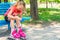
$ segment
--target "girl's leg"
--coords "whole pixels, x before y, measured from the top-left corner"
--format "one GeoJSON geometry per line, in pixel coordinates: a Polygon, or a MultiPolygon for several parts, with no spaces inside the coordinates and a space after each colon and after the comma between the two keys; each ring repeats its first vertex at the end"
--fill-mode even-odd
{"type": "Polygon", "coordinates": [[[14,27],[14,23],[15,17],[13,20],[12,17],[6,16],[9,18],[7,19],[11,21],[10,22],[11,32],[12,34],[12,31],[16,28],[14,27]]]}
{"type": "Polygon", "coordinates": [[[10,38],[20,38],[19,34],[17,34],[16,29],[14,26],[14,21],[15,19],[10,18],[7,20],[10,20],[10,24],[11,30],[10,38]]]}
{"type": "Polygon", "coordinates": [[[10,21],[11,33],[11,35],[14,29],[15,29],[14,24],[14,20],[11,19],[10,21]]]}
{"type": "Polygon", "coordinates": [[[23,29],[22,31],[20,20],[18,20],[16,19],[17,31],[18,33],[21,37],[26,38],[26,35],[24,31],[23,33],[23,29]]]}
{"type": "Polygon", "coordinates": [[[11,30],[11,35],[15,38],[20,38],[20,36],[16,31],[15,27],[14,26],[14,20],[10,20],[11,30]]]}
{"type": "Polygon", "coordinates": [[[16,30],[14,26],[14,20],[13,19],[9,19],[10,21],[11,32],[9,38],[14,38],[14,34],[16,33],[16,30]]]}
{"type": "Polygon", "coordinates": [[[16,19],[16,25],[18,31],[21,26],[20,20],[16,19]]]}

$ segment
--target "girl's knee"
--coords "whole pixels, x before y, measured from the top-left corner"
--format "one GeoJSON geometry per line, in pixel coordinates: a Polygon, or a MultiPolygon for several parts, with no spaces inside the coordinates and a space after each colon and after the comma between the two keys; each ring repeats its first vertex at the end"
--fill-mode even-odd
{"type": "Polygon", "coordinates": [[[16,21],[20,21],[17,17],[16,20],[16,21]]]}
{"type": "Polygon", "coordinates": [[[7,20],[14,21],[13,19],[9,19],[7,20]]]}

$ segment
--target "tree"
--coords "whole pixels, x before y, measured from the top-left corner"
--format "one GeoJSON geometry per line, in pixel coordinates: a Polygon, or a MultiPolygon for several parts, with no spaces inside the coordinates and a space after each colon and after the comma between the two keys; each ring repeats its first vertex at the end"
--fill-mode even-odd
{"type": "Polygon", "coordinates": [[[46,8],[48,8],[48,0],[38,0],[41,2],[46,3],[46,8]]]}
{"type": "Polygon", "coordinates": [[[38,11],[37,0],[30,0],[30,13],[33,19],[36,20],[38,19],[38,11]]]}
{"type": "Polygon", "coordinates": [[[47,1],[51,4],[51,8],[53,8],[53,3],[54,5],[55,0],[49,0],[47,1]]]}
{"type": "Polygon", "coordinates": [[[22,1],[24,0],[20,0],[18,1],[22,1]]]}
{"type": "Polygon", "coordinates": [[[46,8],[48,8],[48,0],[46,0],[46,8]]]}
{"type": "Polygon", "coordinates": [[[0,4],[1,2],[1,0],[0,0],[0,4]]]}
{"type": "Polygon", "coordinates": [[[8,2],[8,0],[4,0],[4,2],[8,2]]]}

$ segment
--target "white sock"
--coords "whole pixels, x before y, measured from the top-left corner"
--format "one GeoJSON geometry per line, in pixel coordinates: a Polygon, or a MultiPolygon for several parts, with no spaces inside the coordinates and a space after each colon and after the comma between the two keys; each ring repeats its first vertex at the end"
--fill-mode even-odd
{"type": "Polygon", "coordinates": [[[10,34],[12,37],[12,32],[16,29],[11,29],[11,34],[10,34]]]}
{"type": "Polygon", "coordinates": [[[20,24],[17,28],[17,33],[19,31],[22,25],[20,24]]]}
{"type": "Polygon", "coordinates": [[[12,32],[16,29],[11,29],[11,32],[9,38],[13,38],[12,32]]]}
{"type": "Polygon", "coordinates": [[[21,24],[17,27],[21,27],[22,25],[21,24]]]}

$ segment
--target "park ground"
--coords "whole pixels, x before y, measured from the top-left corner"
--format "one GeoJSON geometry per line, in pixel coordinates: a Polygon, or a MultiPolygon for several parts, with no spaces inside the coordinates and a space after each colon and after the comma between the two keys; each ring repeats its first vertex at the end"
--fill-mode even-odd
{"type": "MultiPolygon", "coordinates": [[[[22,24],[22,28],[23,28],[27,35],[27,40],[60,40],[60,23],[55,21],[54,22],[46,23],[47,22],[43,23],[33,24],[22,24]]],[[[8,31],[7,30],[7,25],[0,27],[0,40],[7,40],[8,37],[10,32],[8,31]]]]}

